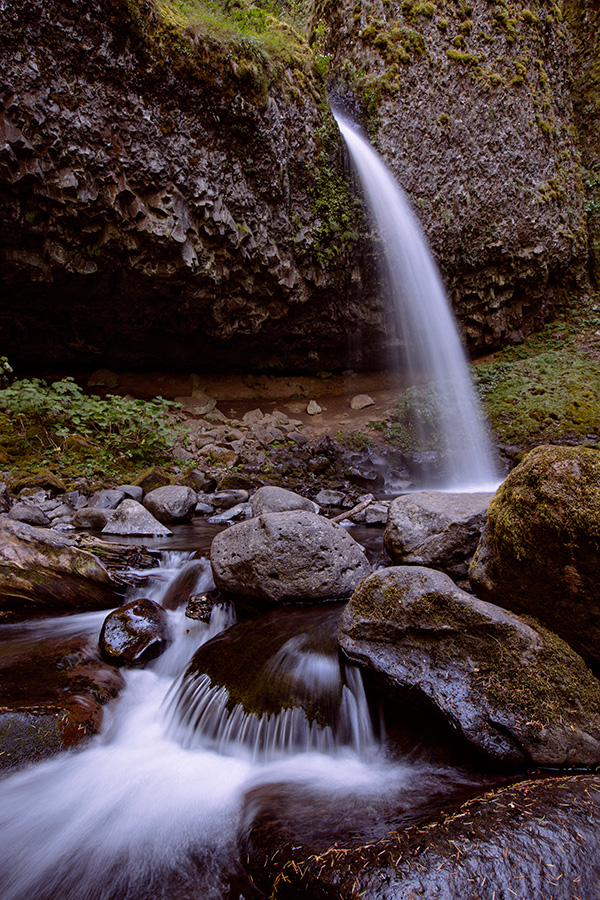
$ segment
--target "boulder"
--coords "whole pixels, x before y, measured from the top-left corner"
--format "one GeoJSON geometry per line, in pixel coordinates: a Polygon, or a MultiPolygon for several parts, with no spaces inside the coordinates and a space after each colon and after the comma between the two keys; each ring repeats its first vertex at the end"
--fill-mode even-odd
{"type": "MultiPolygon", "coordinates": [[[[600,878],[600,778],[596,775],[571,775],[524,780],[509,786],[504,786],[446,810],[435,818],[406,827],[402,821],[385,828],[386,835],[360,841],[317,835],[310,840],[298,826],[298,802],[291,804],[281,788],[263,803],[257,802],[254,791],[246,803],[243,858],[254,883],[268,896],[276,896],[278,900],[338,900],[359,897],[363,900],[412,900],[419,897],[440,900],[534,900],[574,900],[597,900],[600,878]]],[[[314,804],[313,822],[318,821],[326,800],[321,796],[314,804]]]]}
{"type": "Polygon", "coordinates": [[[354,396],[350,401],[350,408],[355,411],[360,410],[375,405],[375,401],[367,394],[360,394],[354,396]]]}
{"type": "Polygon", "coordinates": [[[50,519],[43,510],[41,510],[37,505],[22,501],[14,503],[7,516],[11,519],[33,526],[48,526],[50,523],[50,519]]]}
{"type": "Polygon", "coordinates": [[[5,513],[9,511],[11,507],[12,503],[12,499],[10,491],[8,487],[4,482],[0,482],[0,513],[5,513]]]}
{"type": "Polygon", "coordinates": [[[116,490],[123,492],[126,498],[133,499],[141,503],[143,498],[144,494],[143,488],[137,485],[122,484],[122,485],[117,486],[116,490]]]}
{"type": "Polygon", "coordinates": [[[95,492],[91,497],[88,505],[93,508],[106,509],[116,509],[119,504],[124,500],[126,496],[124,490],[112,489],[104,489],[95,492]]]}
{"type": "Polygon", "coordinates": [[[249,494],[247,490],[243,489],[228,489],[226,490],[218,490],[210,496],[209,501],[215,508],[225,510],[233,507],[241,503],[247,502],[249,498],[249,494]]]}
{"type": "Polygon", "coordinates": [[[124,535],[146,535],[150,536],[171,535],[171,531],[162,524],[142,505],[131,499],[125,499],[114,512],[111,518],[101,531],[105,534],[124,535]]]}
{"type": "Polygon", "coordinates": [[[264,486],[257,490],[251,499],[252,513],[256,516],[265,513],[295,510],[305,510],[316,514],[320,510],[316,503],[292,491],[276,486],[264,486]]]}
{"type": "Polygon", "coordinates": [[[362,578],[370,572],[370,567],[363,549],[344,528],[304,509],[277,513],[266,513],[244,522],[237,523],[215,537],[211,547],[211,562],[216,585],[223,590],[272,603],[294,600],[298,601],[349,597],[362,578]]]}
{"type": "Polygon", "coordinates": [[[469,562],[475,552],[486,519],[487,509],[493,493],[449,493],[434,491],[425,491],[399,496],[391,503],[384,538],[384,545],[392,561],[397,564],[425,566],[442,570],[455,577],[463,577],[467,574],[469,562]]]}
{"type": "Polygon", "coordinates": [[[71,519],[71,523],[77,528],[86,528],[97,530],[102,530],[110,520],[114,514],[114,510],[110,509],[91,507],[85,507],[80,509],[76,510],[71,519]]]}
{"type": "Polygon", "coordinates": [[[323,489],[316,495],[316,503],[326,507],[341,507],[347,495],[340,491],[327,489],[323,489]]]}
{"type": "Polygon", "coordinates": [[[118,666],[141,666],[162,654],[169,644],[169,631],[167,614],[164,608],[148,598],[142,598],[130,602],[110,613],[104,621],[99,638],[99,647],[102,654],[108,661],[118,666]]]}
{"type": "Polygon", "coordinates": [[[192,517],[197,498],[196,493],[191,487],[170,485],[155,489],[146,495],[143,504],[158,521],[163,523],[183,520],[192,517]]]}
{"type": "Polygon", "coordinates": [[[340,621],[339,639],[343,652],[354,662],[375,672],[388,689],[405,697],[407,692],[436,708],[469,743],[493,759],[510,765],[589,766],[600,763],[600,683],[587,669],[582,659],[562,640],[541,627],[537,627],[504,610],[458,589],[449,577],[437,571],[418,567],[394,567],[377,571],[359,586],[340,621]]]}
{"type": "Polygon", "coordinates": [[[114,606],[120,586],[111,577],[108,571],[93,553],[78,548],[73,539],[52,530],[40,529],[5,518],[0,518],[0,615],[27,609],[46,608],[83,610],[88,609],[101,609],[114,606]]]}
{"type": "Polygon", "coordinates": [[[487,525],[469,571],[469,577],[474,590],[479,596],[517,612],[531,615],[563,638],[589,662],[600,663],[600,452],[590,447],[547,447],[533,449],[510,474],[498,490],[489,507],[487,525]]]}
{"type": "Polygon", "coordinates": [[[72,637],[59,639],[55,636],[35,641],[5,641],[0,666],[0,770],[13,769],[76,746],[99,730],[102,719],[102,706],[116,695],[124,685],[123,678],[116,668],[101,660],[88,638],[72,637]]]}

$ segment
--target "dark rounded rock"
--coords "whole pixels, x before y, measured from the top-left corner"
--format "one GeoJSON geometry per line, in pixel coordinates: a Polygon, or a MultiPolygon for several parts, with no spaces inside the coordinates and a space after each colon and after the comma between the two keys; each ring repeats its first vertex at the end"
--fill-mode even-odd
{"type": "Polygon", "coordinates": [[[51,520],[38,506],[27,502],[21,501],[13,504],[8,514],[10,519],[34,526],[48,526],[51,520]]]}
{"type": "Polygon", "coordinates": [[[141,666],[162,654],[167,647],[170,639],[167,614],[164,608],[150,599],[142,598],[130,602],[110,613],[105,620],[100,633],[99,646],[103,656],[115,665],[141,666]]]}
{"type": "Polygon", "coordinates": [[[170,583],[161,599],[161,605],[166,609],[175,609],[187,603],[196,587],[199,578],[207,569],[207,565],[205,561],[199,560],[193,560],[186,564],[170,583]]]}
{"type": "Polygon", "coordinates": [[[86,528],[97,530],[102,530],[110,520],[114,514],[114,510],[98,507],[85,507],[76,510],[71,519],[71,523],[78,528],[86,528]]]}

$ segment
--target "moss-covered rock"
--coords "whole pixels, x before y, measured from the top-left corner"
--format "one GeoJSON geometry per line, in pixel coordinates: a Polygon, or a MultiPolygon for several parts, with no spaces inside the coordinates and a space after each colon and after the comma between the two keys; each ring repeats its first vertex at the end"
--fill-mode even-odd
{"type": "Polygon", "coordinates": [[[373,670],[396,694],[411,695],[438,709],[455,729],[482,752],[495,759],[512,764],[534,763],[540,765],[590,765],[600,763],[600,684],[586,667],[582,659],[564,642],[546,630],[458,589],[448,576],[430,569],[409,566],[381,569],[363,581],[354,594],[339,624],[340,644],[345,654],[354,662],[373,670]]]}
{"type": "Polygon", "coordinates": [[[531,615],[565,639],[587,660],[600,663],[600,496],[600,451],[590,448],[545,446],[532,450],[501,485],[488,510],[488,522],[470,569],[469,577],[477,595],[520,613],[531,615]]]}

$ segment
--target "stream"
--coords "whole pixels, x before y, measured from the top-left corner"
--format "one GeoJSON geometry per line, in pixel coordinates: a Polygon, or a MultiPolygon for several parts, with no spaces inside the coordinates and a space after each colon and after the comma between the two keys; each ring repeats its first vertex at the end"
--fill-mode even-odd
{"type": "MultiPolygon", "coordinates": [[[[0,778],[0,896],[5,900],[191,900],[248,900],[261,896],[244,875],[239,849],[241,833],[252,817],[255,804],[263,808],[273,790],[283,789],[293,797],[294,815],[314,838],[360,840],[386,833],[391,822],[419,820],[446,803],[479,793],[490,780],[471,765],[414,735],[409,721],[403,738],[391,737],[364,689],[359,671],[343,665],[331,650],[338,604],[284,608],[255,621],[267,633],[284,630],[273,658],[265,662],[273,676],[301,683],[315,701],[334,684],[341,700],[334,717],[336,723],[306,720],[293,740],[286,724],[271,728],[269,740],[256,716],[229,715],[222,696],[209,715],[200,715],[189,697],[197,692],[198,674],[184,674],[193,653],[236,623],[236,613],[231,605],[214,606],[209,624],[186,618],[183,608],[168,612],[173,640],[166,652],[144,669],[122,670],[127,684],[117,699],[105,707],[102,731],[82,747],[0,778]],[[304,644],[308,633],[323,634],[324,646],[304,644]]],[[[205,553],[215,529],[181,526],[155,569],[143,571],[144,585],[128,591],[126,601],[145,595],[158,602],[198,546],[205,553]]],[[[1,641],[27,643],[87,633],[94,642],[108,610],[31,621],[0,628],[1,641]]],[[[195,591],[208,591],[214,586],[208,562],[201,569],[195,591]]],[[[261,721],[278,722],[276,714],[261,721]]],[[[364,528],[364,538],[376,542],[364,528]]]]}

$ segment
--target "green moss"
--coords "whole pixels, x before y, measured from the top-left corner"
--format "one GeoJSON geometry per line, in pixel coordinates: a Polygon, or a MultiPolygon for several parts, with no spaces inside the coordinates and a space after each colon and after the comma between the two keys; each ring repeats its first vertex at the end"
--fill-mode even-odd
{"type": "Polygon", "coordinates": [[[463,65],[468,66],[475,65],[478,61],[477,55],[469,52],[463,52],[451,48],[446,51],[448,58],[463,65]]]}

